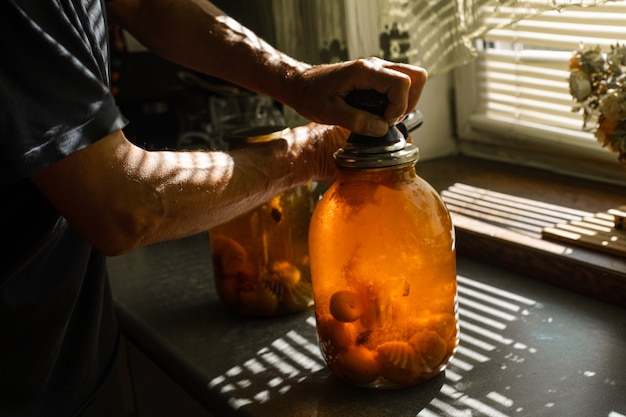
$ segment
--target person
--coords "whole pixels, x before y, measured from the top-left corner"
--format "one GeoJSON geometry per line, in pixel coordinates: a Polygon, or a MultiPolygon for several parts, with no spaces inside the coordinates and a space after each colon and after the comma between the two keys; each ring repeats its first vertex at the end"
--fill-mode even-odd
{"type": "Polygon", "coordinates": [[[106,273],[105,256],[116,256],[150,244],[203,232],[258,205],[284,190],[313,181],[331,183],[335,175],[332,153],[345,142],[349,130],[378,137],[416,106],[428,75],[423,68],[371,58],[323,65],[308,65],[281,53],[206,0],[64,0],[48,1],[10,0],[0,2],[0,133],[0,176],[3,255],[0,264],[0,416],[81,416],[109,371],[115,359],[118,335],[106,273]],[[146,150],[133,144],[123,135],[126,122],[109,89],[107,16],[154,52],[178,64],[271,97],[295,110],[312,123],[289,130],[280,140],[255,152],[146,150]],[[353,89],[374,89],[387,95],[389,103],[382,118],[348,106],[342,98],[353,89]]]}

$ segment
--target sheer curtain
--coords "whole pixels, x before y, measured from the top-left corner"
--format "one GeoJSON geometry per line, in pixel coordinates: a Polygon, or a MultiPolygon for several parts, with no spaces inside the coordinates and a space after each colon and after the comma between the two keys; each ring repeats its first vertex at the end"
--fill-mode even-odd
{"type": "Polygon", "coordinates": [[[431,75],[444,72],[468,62],[475,57],[474,40],[494,28],[503,27],[521,19],[536,15],[548,10],[562,10],[571,6],[581,7],[599,5],[608,0],[376,0],[273,0],[273,11],[276,24],[276,40],[278,48],[300,59],[313,63],[326,63],[348,58],[377,56],[400,62],[406,62],[425,67],[431,75]]]}

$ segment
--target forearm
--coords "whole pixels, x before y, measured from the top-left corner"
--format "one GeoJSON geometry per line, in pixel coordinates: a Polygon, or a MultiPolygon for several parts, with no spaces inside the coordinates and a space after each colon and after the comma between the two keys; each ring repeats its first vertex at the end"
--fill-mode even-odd
{"type": "MultiPolygon", "coordinates": [[[[149,210],[157,210],[145,216],[149,221],[143,232],[135,234],[143,238],[132,246],[139,246],[189,235],[209,229],[214,226],[229,220],[265,202],[275,195],[290,188],[314,181],[331,182],[336,171],[332,161],[332,154],[345,139],[348,133],[333,127],[318,125],[310,125],[289,131],[282,138],[267,143],[255,144],[248,148],[227,153],[219,152],[148,152],[135,148],[125,157],[127,165],[137,167],[138,171],[128,172],[130,183],[146,184],[154,190],[140,189],[142,195],[154,194],[154,200],[145,205],[149,210]]],[[[143,216],[139,215],[136,220],[141,224],[143,216]]]]}
{"type": "Polygon", "coordinates": [[[335,173],[331,155],[344,141],[348,132],[340,129],[321,125],[310,125],[289,131],[283,138],[248,149],[228,153],[197,151],[183,152],[147,151],[129,143],[119,131],[68,157],[34,176],[33,181],[73,227],[98,249],[108,255],[121,254],[145,245],[195,234],[209,229],[263,203],[279,192],[312,181],[331,182],[335,173]]]}
{"type": "Polygon", "coordinates": [[[180,64],[229,81],[256,92],[269,95],[290,106],[294,100],[289,96],[295,92],[290,85],[293,79],[310,66],[282,54],[266,42],[225,14],[206,0],[195,0],[187,1],[173,0],[133,1],[133,7],[128,7],[129,0],[114,0],[109,3],[109,11],[114,19],[152,51],[180,64]]]}
{"type": "Polygon", "coordinates": [[[389,126],[398,122],[415,108],[427,77],[425,69],[405,64],[395,63],[373,58],[313,66],[300,62],[278,51],[215,7],[207,0],[110,0],[108,9],[111,15],[150,49],[163,56],[180,64],[229,81],[256,92],[270,96],[294,109],[307,120],[327,124],[340,125],[354,132],[369,136],[380,136],[385,134],[389,126]],[[387,96],[388,103],[382,117],[350,106],[345,101],[346,95],[356,89],[373,89],[387,96]]]}
{"type": "MultiPolygon", "coordinates": [[[[148,152],[135,148],[125,157],[129,165],[137,167],[139,171],[127,173],[129,179],[142,178],[137,182],[142,188],[138,191],[146,197],[151,194],[155,197],[142,206],[151,211],[146,217],[149,221],[145,226],[146,233],[137,233],[145,241],[137,242],[137,246],[184,236],[205,230],[231,219],[268,200],[274,195],[287,189],[307,182],[307,175],[292,168],[300,158],[286,150],[291,146],[283,139],[271,143],[255,145],[253,149],[239,150],[228,153],[222,152],[148,152]],[[159,166],[159,170],[151,170],[149,166],[159,166]]],[[[141,223],[141,215],[136,218],[141,223]]]]}

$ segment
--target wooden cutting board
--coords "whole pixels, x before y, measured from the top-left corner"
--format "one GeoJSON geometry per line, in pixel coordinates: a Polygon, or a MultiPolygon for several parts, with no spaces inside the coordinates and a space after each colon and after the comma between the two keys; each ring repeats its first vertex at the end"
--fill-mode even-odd
{"type": "Polygon", "coordinates": [[[542,228],[542,236],[547,239],[551,239],[616,255],[626,257],[626,230],[624,230],[626,214],[626,207],[621,207],[617,209],[613,209],[590,216],[584,217],[577,220],[571,220],[551,226],[542,228]]]}

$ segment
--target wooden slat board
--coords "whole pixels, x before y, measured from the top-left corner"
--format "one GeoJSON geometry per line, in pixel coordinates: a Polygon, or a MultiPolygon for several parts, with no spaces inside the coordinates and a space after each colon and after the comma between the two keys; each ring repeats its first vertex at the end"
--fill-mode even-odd
{"type": "Polygon", "coordinates": [[[453,218],[460,216],[500,227],[524,235],[569,245],[583,247],[605,253],[626,257],[626,205],[600,213],[593,213],[506,194],[460,183],[456,183],[442,191],[441,195],[453,218]]]}
{"type": "Polygon", "coordinates": [[[557,224],[553,226],[547,226],[542,229],[542,237],[555,240],[562,242],[593,249],[607,253],[626,257],[626,230],[615,228],[615,219],[614,210],[584,217],[579,220],[572,220],[557,224]]]}
{"type": "Polygon", "coordinates": [[[577,210],[540,201],[523,198],[509,194],[501,193],[461,183],[456,183],[445,190],[441,191],[441,195],[449,211],[454,215],[459,214],[482,222],[491,224],[529,236],[540,238],[542,228],[571,220],[577,220],[586,216],[592,216],[593,213],[577,210]]]}

